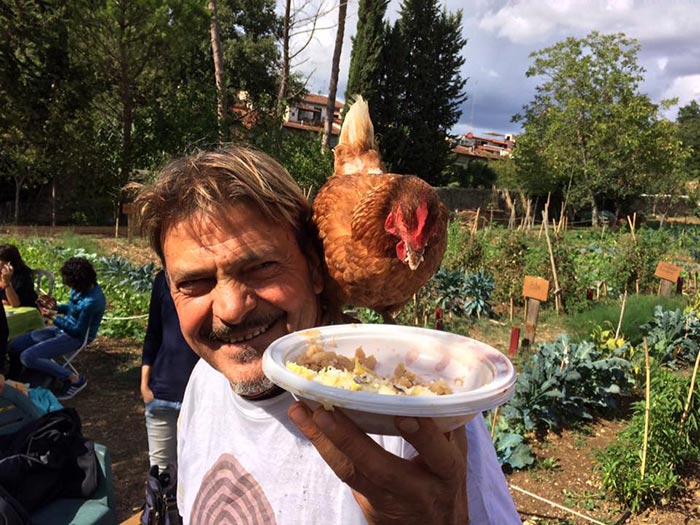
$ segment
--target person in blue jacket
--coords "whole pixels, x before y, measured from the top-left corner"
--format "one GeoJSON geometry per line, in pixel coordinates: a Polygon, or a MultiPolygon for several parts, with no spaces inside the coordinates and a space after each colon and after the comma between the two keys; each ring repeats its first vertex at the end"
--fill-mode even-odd
{"type": "Polygon", "coordinates": [[[95,338],[106,307],[105,297],[97,281],[96,273],[91,263],[83,257],[72,257],[65,262],[60,271],[63,284],[71,289],[68,303],[62,304],[41,306],[40,310],[45,317],[53,320],[53,326],[36,330],[13,339],[9,345],[10,365],[9,377],[16,377],[21,371],[21,366],[48,374],[63,382],[64,386],[57,396],[61,400],[72,398],[86,386],[87,380],[53,361],[55,357],[77,350],[83,344],[87,332],[88,343],[95,338]]]}
{"type": "Polygon", "coordinates": [[[144,401],[149,450],[150,467],[157,465],[161,471],[166,469],[170,463],[177,464],[177,420],[182,404],[185,389],[190,375],[199,358],[191,349],[182,335],[177,314],[164,271],[160,270],[156,275],[152,289],[147,330],[143,346],[140,389],[144,401]]]}

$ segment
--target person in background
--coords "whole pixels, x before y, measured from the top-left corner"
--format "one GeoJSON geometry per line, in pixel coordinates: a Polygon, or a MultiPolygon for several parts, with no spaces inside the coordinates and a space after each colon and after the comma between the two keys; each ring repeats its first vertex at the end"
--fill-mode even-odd
{"type": "Polygon", "coordinates": [[[87,332],[88,344],[95,338],[106,307],[105,297],[97,281],[96,273],[91,263],[83,257],[72,257],[65,262],[59,271],[63,284],[71,289],[68,303],[55,305],[55,310],[40,306],[40,310],[43,316],[53,321],[53,326],[37,330],[14,338],[9,345],[10,365],[9,377],[16,378],[21,371],[21,365],[50,375],[64,384],[63,388],[56,397],[62,400],[71,398],[86,386],[87,380],[53,361],[55,357],[74,351],[81,347],[87,332]]]}
{"type": "Polygon", "coordinates": [[[0,245],[0,297],[4,303],[13,307],[26,306],[36,307],[37,295],[34,286],[32,271],[24,262],[16,246],[8,244],[0,245]]]}
{"type": "Polygon", "coordinates": [[[3,374],[5,371],[6,362],[7,350],[9,335],[9,328],[5,311],[4,306],[0,301],[0,374],[3,374]]]}
{"type": "Polygon", "coordinates": [[[144,230],[165,268],[184,338],[200,358],[188,382],[178,423],[178,506],[186,525],[207,525],[218,521],[286,525],[400,524],[405,525],[513,525],[521,523],[480,413],[467,426],[442,434],[431,418],[396,417],[401,436],[366,435],[341,410],[327,411],[322,406],[313,411],[271,382],[262,372],[262,353],[272,341],[295,330],[347,321],[332,318],[322,295],[324,283],[320,253],[316,243],[308,200],[284,168],[265,154],[240,146],[214,152],[204,152],[170,163],[153,185],[143,189],[136,201],[144,230]]]}
{"type": "Polygon", "coordinates": [[[143,346],[140,389],[144,401],[149,451],[150,467],[157,466],[162,472],[170,463],[177,464],[177,420],[180,410],[186,385],[192,370],[199,358],[191,349],[183,337],[164,271],[160,270],[156,275],[152,289],[147,330],[143,346]]]}

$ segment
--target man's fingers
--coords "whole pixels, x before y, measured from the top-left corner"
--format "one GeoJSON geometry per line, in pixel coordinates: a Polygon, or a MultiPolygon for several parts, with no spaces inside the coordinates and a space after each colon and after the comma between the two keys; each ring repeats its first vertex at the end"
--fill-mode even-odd
{"type": "Polygon", "coordinates": [[[451,479],[463,472],[467,447],[465,426],[454,430],[447,435],[442,433],[432,419],[428,418],[396,417],[396,423],[403,437],[416,449],[422,462],[432,473],[445,480],[451,479]]]}
{"type": "Polygon", "coordinates": [[[307,406],[302,403],[298,402],[292,404],[288,410],[288,414],[290,418],[299,429],[309,440],[317,450],[324,460],[341,480],[347,483],[353,487],[363,487],[367,483],[366,478],[356,471],[355,467],[348,457],[340,451],[328,437],[324,433],[315,420],[307,406]]]}

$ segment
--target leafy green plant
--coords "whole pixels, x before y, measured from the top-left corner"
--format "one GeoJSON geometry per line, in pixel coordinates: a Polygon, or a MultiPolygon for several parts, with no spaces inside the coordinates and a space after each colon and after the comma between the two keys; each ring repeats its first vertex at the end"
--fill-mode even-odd
{"type": "Polygon", "coordinates": [[[490,303],[490,297],[495,287],[493,277],[482,268],[478,272],[466,274],[463,281],[463,291],[464,295],[463,306],[464,313],[468,316],[475,316],[479,318],[483,316],[490,316],[492,312],[492,306],[490,303]]]}
{"type": "Polygon", "coordinates": [[[623,503],[627,505],[635,512],[651,504],[658,504],[662,499],[680,488],[679,472],[686,463],[700,459],[700,419],[697,414],[700,407],[700,390],[697,385],[693,393],[687,418],[682,429],[680,423],[684,404],[689,388],[689,378],[682,378],[665,369],[658,369],[651,379],[650,425],[645,476],[641,476],[641,450],[643,441],[645,421],[645,402],[638,402],[633,405],[633,416],[629,426],[620,434],[616,442],[606,448],[598,457],[599,464],[595,467],[601,472],[603,487],[611,492],[623,503]]]}
{"type": "Polygon", "coordinates": [[[700,342],[700,321],[696,316],[683,313],[680,309],[672,310],[664,310],[661,306],[657,306],[654,313],[654,318],[641,328],[646,331],[650,354],[656,363],[665,365],[674,368],[679,364],[693,362],[698,352],[698,342],[700,342]]]}
{"type": "Polygon", "coordinates": [[[503,416],[526,431],[557,430],[576,421],[592,419],[594,411],[604,412],[616,406],[615,397],[632,386],[628,375],[629,363],[619,356],[624,351],[621,347],[612,352],[602,351],[591,342],[571,343],[566,336],[562,336],[552,343],[540,343],[536,352],[524,363],[516,384],[516,391],[513,399],[503,407],[503,416]]]}

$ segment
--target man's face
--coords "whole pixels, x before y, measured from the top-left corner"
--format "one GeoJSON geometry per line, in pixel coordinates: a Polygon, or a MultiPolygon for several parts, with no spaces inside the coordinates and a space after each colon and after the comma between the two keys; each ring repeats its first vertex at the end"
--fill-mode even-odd
{"type": "Polygon", "coordinates": [[[235,391],[241,395],[253,397],[264,393],[272,387],[262,372],[261,357],[270,342],[292,331],[312,327],[318,323],[320,315],[318,295],[323,288],[318,264],[311,265],[300,250],[291,226],[270,222],[250,205],[238,203],[223,207],[213,220],[202,213],[166,228],[161,241],[171,290],[184,337],[196,353],[227,378],[235,391]]]}

